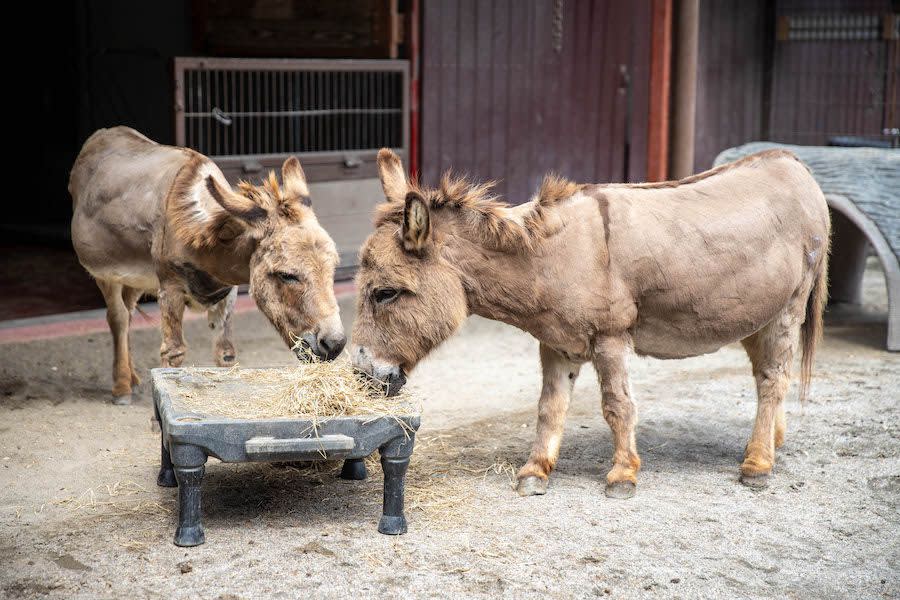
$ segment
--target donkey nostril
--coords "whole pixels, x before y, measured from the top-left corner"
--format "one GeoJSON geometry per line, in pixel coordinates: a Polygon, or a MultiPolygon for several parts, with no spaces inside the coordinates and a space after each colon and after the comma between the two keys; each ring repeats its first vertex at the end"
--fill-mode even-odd
{"type": "Polygon", "coordinates": [[[407,381],[406,377],[403,371],[400,367],[393,367],[386,375],[385,380],[386,394],[389,396],[393,396],[399,393],[400,389],[404,386],[407,381]]]}
{"type": "Polygon", "coordinates": [[[322,337],[317,340],[319,347],[326,356],[333,358],[342,351],[346,342],[346,338],[342,335],[334,337],[322,337]]]}

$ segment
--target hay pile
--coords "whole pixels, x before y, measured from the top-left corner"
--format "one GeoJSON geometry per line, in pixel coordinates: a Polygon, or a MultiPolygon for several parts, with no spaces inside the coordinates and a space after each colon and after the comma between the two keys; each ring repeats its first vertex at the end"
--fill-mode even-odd
{"type": "Polygon", "coordinates": [[[238,365],[226,371],[201,368],[185,369],[191,380],[180,395],[184,400],[183,407],[201,413],[241,419],[298,418],[312,420],[314,428],[332,418],[352,416],[393,417],[416,415],[420,413],[420,405],[407,391],[388,398],[383,389],[359,376],[345,356],[331,362],[314,360],[296,366],[276,369],[241,369],[238,365]]]}

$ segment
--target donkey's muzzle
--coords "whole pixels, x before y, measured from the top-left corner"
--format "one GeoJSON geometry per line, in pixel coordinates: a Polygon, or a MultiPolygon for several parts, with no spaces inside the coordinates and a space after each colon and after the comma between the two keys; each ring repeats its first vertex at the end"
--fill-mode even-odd
{"type": "Polygon", "coordinates": [[[389,396],[395,396],[407,381],[406,375],[401,366],[389,363],[375,359],[370,351],[364,346],[355,344],[351,347],[350,356],[352,364],[361,377],[367,379],[372,386],[379,389],[389,396]]]}
{"type": "Polygon", "coordinates": [[[339,356],[345,347],[347,340],[346,336],[342,333],[327,335],[320,335],[317,339],[317,345],[319,352],[319,357],[328,361],[333,360],[339,356]]]}
{"type": "Polygon", "coordinates": [[[344,349],[347,340],[344,334],[340,333],[332,335],[321,335],[317,336],[310,333],[302,335],[299,342],[294,348],[294,351],[298,359],[302,362],[309,362],[315,359],[326,361],[331,361],[338,357],[344,349]]]}
{"type": "Polygon", "coordinates": [[[316,356],[312,346],[307,336],[303,336],[293,347],[292,349],[299,361],[305,363],[312,362],[316,356]]]}
{"type": "Polygon", "coordinates": [[[385,387],[386,396],[393,396],[397,394],[406,383],[407,379],[401,367],[396,367],[380,379],[385,387]]]}
{"type": "Polygon", "coordinates": [[[407,381],[406,375],[400,367],[395,367],[375,375],[358,367],[356,369],[358,376],[366,380],[372,387],[390,397],[397,395],[407,381]]]}

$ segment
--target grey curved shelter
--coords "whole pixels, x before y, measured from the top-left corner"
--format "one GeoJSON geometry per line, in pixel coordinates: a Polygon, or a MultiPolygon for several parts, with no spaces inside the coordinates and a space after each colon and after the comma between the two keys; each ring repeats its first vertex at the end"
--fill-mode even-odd
{"type": "Polygon", "coordinates": [[[750,154],[773,148],[782,148],[795,153],[809,168],[822,189],[835,217],[833,235],[839,241],[830,266],[831,296],[833,300],[859,303],[867,242],[872,245],[882,265],[887,283],[889,311],[888,317],[887,350],[900,351],[900,150],[896,149],[801,146],[762,142],[753,142],[723,151],[715,159],[715,165],[733,161],[750,154]]]}

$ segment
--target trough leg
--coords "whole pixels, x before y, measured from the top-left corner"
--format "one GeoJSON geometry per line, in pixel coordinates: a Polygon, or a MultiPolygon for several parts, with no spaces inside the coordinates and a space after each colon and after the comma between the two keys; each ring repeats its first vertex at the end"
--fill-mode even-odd
{"type": "Polygon", "coordinates": [[[364,459],[360,458],[358,459],[348,459],[344,461],[340,477],[340,479],[361,481],[367,479],[367,473],[364,459]]]}
{"type": "Polygon", "coordinates": [[[161,449],[161,464],[157,479],[157,485],[163,487],[176,487],[177,483],[171,458],[168,450],[165,445],[161,435],[160,445],[161,449]]]}
{"type": "Polygon", "coordinates": [[[403,437],[393,440],[380,449],[382,467],[384,475],[383,513],[379,523],[378,530],[381,534],[394,535],[407,533],[407,524],[404,512],[405,475],[409,464],[409,459],[413,449],[414,441],[413,434],[409,438],[403,437]]]}
{"type": "Polygon", "coordinates": [[[154,398],[154,413],[157,424],[160,429],[160,443],[161,453],[160,468],[157,479],[157,485],[163,487],[176,487],[177,484],[169,451],[165,446],[164,437],[159,409],[154,398]]]}
{"type": "Polygon", "coordinates": [[[200,449],[194,446],[176,446],[172,451],[175,464],[174,471],[178,483],[179,495],[179,505],[178,526],[175,534],[174,543],[179,546],[195,546],[205,543],[205,537],[201,521],[201,484],[205,471],[206,456],[200,449]]]}

